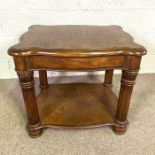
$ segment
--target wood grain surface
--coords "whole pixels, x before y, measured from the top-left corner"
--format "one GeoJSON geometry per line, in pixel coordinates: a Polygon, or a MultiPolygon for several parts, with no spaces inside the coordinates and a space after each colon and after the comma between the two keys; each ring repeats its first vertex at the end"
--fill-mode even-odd
{"type": "Polygon", "coordinates": [[[138,44],[134,43],[133,38],[127,33],[123,31],[121,27],[117,26],[73,26],[75,25],[69,26],[48,26],[34,25],[29,28],[29,31],[22,35],[18,44],[12,47],[8,51],[10,55],[19,56],[37,55],[66,56],[66,57],[73,56],[77,56],[77,57],[81,56],[112,55],[122,54],[127,55],[143,55],[146,53],[146,49],[142,46],[138,44]]]}
{"type": "Polygon", "coordinates": [[[31,26],[28,31],[20,38],[20,43],[8,49],[8,53],[14,57],[15,69],[19,77],[28,117],[28,122],[27,126],[28,132],[31,137],[37,137],[41,135],[43,129],[47,127],[79,128],[86,128],[104,126],[111,126],[116,134],[123,134],[126,132],[128,123],[127,116],[134,83],[139,70],[142,56],[146,54],[146,49],[142,46],[135,43],[130,35],[122,30],[122,28],[118,26],[41,26],[31,26]],[[106,70],[106,72],[104,84],[90,84],[86,83],[66,84],[56,84],[48,85],[47,70],[74,71],[83,71],[106,70]],[[118,101],[111,89],[113,73],[113,69],[121,69],[122,71],[121,84],[118,101]],[[40,94],[36,96],[34,88],[33,75],[33,70],[39,70],[40,86],[40,94]]]}
{"type": "Polygon", "coordinates": [[[37,99],[39,112],[42,125],[54,125],[68,127],[84,127],[114,124],[114,119],[116,111],[117,103],[117,97],[115,96],[110,88],[106,87],[102,84],[96,84],[76,83],[72,83],[68,84],[55,84],[49,85],[49,89],[42,89],[37,99]]]}

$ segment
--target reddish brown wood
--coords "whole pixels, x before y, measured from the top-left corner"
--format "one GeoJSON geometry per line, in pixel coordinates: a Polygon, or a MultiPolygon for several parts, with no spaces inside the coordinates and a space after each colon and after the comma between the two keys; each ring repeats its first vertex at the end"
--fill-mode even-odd
{"type": "Polygon", "coordinates": [[[138,73],[138,70],[123,70],[122,75],[121,83],[121,87],[119,96],[118,105],[117,109],[116,116],[115,120],[118,125],[119,123],[119,126],[120,127],[116,126],[114,128],[115,133],[120,134],[124,134],[126,132],[127,124],[127,115],[129,107],[130,100],[133,88],[133,86],[135,82],[136,77],[138,73]]]}
{"type": "Polygon", "coordinates": [[[111,89],[106,87],[101,84],[92,84],[76,83],[70,84],[51,84],[48,89],[44,89],[40,91],[40,93],[37,98],[38,106],[42,125],[53,125],[65,127],[75,127],[79,128],[84,127],[90,128],[89,127],[105,125],[113,125],[114,123],[114,119],[116,111],[117,103],[117,98],[113,93],[111,89]]]}
{"type": "Polygon", "coordinates": [[[15,65],[15,70],[20,71],[24,71],[28,70],[28,66],[27,61],[26,62],[27,57],[20,57],[16,56],[18,57],[13,57],[15,65]]]}
{"type": "Polygon", "coordinates": [[[61,70],[97,70],[95,69],[101,70],[105,68],[123,68],[125,61],[125,57],[122,55],[119,55],[115,56],[110,56],[92,57],[88,57],[72,58],[60,57],[36,56],[29,57],[29,63],[28,61],[29,67],[29,69],[44,69],[61,70]]]}
{"type": "Polygon", "coordinates": [[[27,128],[29,133],[31,137],[37,137],[41,135],[42,131],[42,129],[37,129],[40,127],[41,123],[39,117],[38,110],[37,106],[35,93],[34,89],[33,72],[34,71],[28,71],[24,72],[17,72],[20,80],[20,84],[21,86],[24,99],[27,112],[28,119],[28,123],[27,128]]]}
{"type": "Polygon", "coordinates": [[[109,69],[111,70],[106,70],[105,75],[104,85],[108,87],[112,86],[113,70],[114,69],[109,69]]]}
{"type": "Polygon", "coordinates": [[[42,88],[43,89],[48,87],[47,73],[47,71],[45,70],[39,70],[39,74],[40,84],[40,88],[42,88]]]}
{"type": "Polygon", "coordinates": [[[120,26],[63,26],[45,26],[35,25],[30,27],[28,32],[23,35],[20,39],[20,43],[14,46],[9,49],[9,54],[13,56],[19,56],[42,55],[52,56],[73,57],[82,57],[108,55],[134,55],[141,56],[145,54],[146,50],[144,47],[133,42],[133,39],[128,33],[124,32],[120,26]]]}
{"type": "Polygon", "coordinates": [[[16,70],[18,74],[20,81],[28,117],[28,131],[31,137],[37,137],[42,133],[42,129],[47,127],[80,128],[87,128],[103,126],[112,126],[115,133],[122,134],[126,131],[127,121],[127,115],[134,82],[140,67],[141,57],[146,54],[146,49],[142,46],[135,43],[130,35],[122,30],[119,26],[32,26],[21,38],[19,43],[8,50],[9,55],[13,56],[16,70]],[[50,85],[48,88],[47,76],[46,70],[83,71],[106,70],[104,85],[102,84],[64,84],[50,85]],[[121,83],[121,87],[118,102],[116,97],[112,92],[111,87],[106,87],[112,85],[113,69],[119,69],[123,70],[121,83]],[[48,89],[41,89],[39,95],[36,97],[33,84],[33,70],[39,70],[40,84],[41,88],[46,88],[48,89]]]}

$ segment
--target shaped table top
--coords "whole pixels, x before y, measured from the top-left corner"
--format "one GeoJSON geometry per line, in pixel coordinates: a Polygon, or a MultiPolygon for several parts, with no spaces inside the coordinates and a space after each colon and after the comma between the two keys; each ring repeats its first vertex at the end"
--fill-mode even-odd
{"type": "Polygon", "coordinates": [[[22,56],[37,55],[60,56],[72,57],[73,56],[77,57],[103,55],[117,55],[121,54],[126,55],[134,55],[141,56],[146,54],[146,49],[142,46],[134,42],[132,37],[127,33],[123,31],[121,27],[117,26],[77,26],[72,25],[52,26],[48,26],[34,25],[29,28],[28,32],[24,33],[21,37],[19,43],[9,48],[8,53],[13,56],[22,56]]]}

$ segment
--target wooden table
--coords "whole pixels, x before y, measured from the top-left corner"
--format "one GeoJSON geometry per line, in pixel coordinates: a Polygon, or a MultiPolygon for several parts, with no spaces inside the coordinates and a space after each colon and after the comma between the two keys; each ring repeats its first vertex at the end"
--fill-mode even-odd
{"type": "Polygon", "coordinates": [[[91,128],[95,127],[108,126],[112,127],[113,131],[118,134],[124,134],[126,130],[128,122],[127,121],[127,115],[133,86],[140,67],[141,57],[146,54],[146,49],[142,46],[133,42],[132,37],[127,33],[123,31],[121,27],[117,26],[45,26],[35,25],[30,27],[28,32],[27,32],[20,38],[20,42],[16,45],[11,47],[8,51],[9,55],[13,56],[15,65],[15,69],[19,77],[20,83],[27,112],[28,122],[27,128],[28,132],[31,137],[37,137],[41,135],[43,129],[48,127],[75,128],[91,128]],[[47,75],[47,70],[70,71],[94,71],[105,70],[105,80],[103,84],[78,83],[62,84],[48,84],[47,75]],[[111,89],[113,72],[114,69],[122,70],[122,74],[120,91],[118,99],[111,89]],[[33,70],[39,70],[40,86],[40,92],[37,97],[34,90],[33,70]]]}

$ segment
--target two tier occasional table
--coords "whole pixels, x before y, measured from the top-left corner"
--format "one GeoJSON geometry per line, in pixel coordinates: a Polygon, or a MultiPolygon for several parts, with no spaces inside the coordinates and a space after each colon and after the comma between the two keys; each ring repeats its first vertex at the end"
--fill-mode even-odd
{"type": "Polygon", "coordinates": [[[28,132],[31,137],[37,137],[41,135],[43,129],[48,127],[67,128],[89,128],[106,126],[110,126],[116,134],[124,134],[126,130],[128,122],[127,121],[127,116],[129,105],[134,83],[140,67],[141,57],[146,54],[146,49],[141,45],[134,43],[133,38],[127,33],[123,31],[121,27],[117,26],[48,26],[34,25],[29,28],[28,32],[22,35],[18,44],[11,47],[8,51],[9,55],[13,56],[16,71],[19,78],[27,113],[28,121],[27,128],[28,132]],[[103,84],[91,83],[48,84],[47,74],[47,70],[68,71],[94,71],[105,70],[105,79],[103,84]],[[122,74],[120,91],[118,99],[111,89],[113,73],[114,69],[122,70],[122,74]],[[36,95],[34,88],[33,71],[39,71],[40,85],[40,90],[39,95],[36,95]]]}

